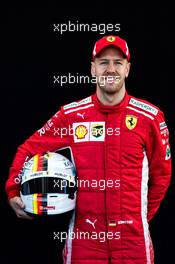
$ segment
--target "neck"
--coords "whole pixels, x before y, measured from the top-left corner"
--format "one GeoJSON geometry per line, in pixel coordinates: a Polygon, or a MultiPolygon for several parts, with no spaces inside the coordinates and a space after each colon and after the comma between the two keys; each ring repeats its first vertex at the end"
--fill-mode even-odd
{"type": "Polygon", "coordinates": [[[100,102],[105,105],[111,106],[119,104],[123,99],[125,95],[126,89],[125,91],[125,87],[124,86],[121,90],[113,94],[109,94],[104,92],[97,88],[97,96],[100,102]]]}

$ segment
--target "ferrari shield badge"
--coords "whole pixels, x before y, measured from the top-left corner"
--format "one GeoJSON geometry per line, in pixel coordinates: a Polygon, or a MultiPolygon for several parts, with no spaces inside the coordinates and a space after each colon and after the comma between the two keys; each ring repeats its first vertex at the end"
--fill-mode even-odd
{"type": "Polygon", "coordinates": [[[129,130],[131,130],[135,128],[137,124],[137,117],[132,115],[127,115],[125,120],[126,126],[129,130]]]}

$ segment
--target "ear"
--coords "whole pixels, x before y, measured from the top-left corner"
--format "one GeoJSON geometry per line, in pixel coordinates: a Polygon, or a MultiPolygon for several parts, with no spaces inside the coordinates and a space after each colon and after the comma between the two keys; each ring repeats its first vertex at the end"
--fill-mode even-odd
{"type": "Polygon", "coordinates": [[[126,72],[125,77],[127,78],[129,75],[130,70],[131,66],[131,63],[129,62],[127,62],[126,68],[126,72]]]}
{"type": "Polygon", "coordinates": [[[91,74],[92,76],[96,76],[95,69],[95,64],[92,60],[91,65],[91,74]]]}

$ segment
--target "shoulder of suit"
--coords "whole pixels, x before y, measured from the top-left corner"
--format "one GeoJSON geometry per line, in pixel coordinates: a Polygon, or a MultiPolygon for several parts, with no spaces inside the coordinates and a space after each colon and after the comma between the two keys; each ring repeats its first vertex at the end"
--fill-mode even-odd
{"type": "Polygon", "coordinates": [[[93,107],[94,105],[92,101],[92,96],[88,96],[90,97],[87,97],[83,99],[72,102],[63,106],[62,106],[61,110],[65,113],[63,114],[68,114],[74,112],[84,109],[86,109],[90,107],[93,107]]]}
{"type": "Polygon", "coordinates": [[[127,107],[128,108],[134,111],[144,115],[153,120],[159,116],[163,114],[163,113],[158,107],[151,103],[145,100],[138,98],[136,98],[132,96],[130,96],[127,107]]]}

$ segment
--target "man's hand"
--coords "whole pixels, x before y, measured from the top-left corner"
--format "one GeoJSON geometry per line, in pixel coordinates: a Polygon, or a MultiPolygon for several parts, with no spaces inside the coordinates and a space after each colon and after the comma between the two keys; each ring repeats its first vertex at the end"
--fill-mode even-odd
{"type": "Polygon", "coordinates": [[[24,210],[25,206],[21,198],[17,196],[14,197],[9,200],[9,203],[12,208],[15,212],[17,216],[17,217],[30,220],[34,219],[30,216],[26,214],[24,210]]]}

